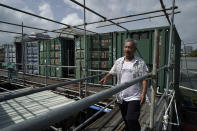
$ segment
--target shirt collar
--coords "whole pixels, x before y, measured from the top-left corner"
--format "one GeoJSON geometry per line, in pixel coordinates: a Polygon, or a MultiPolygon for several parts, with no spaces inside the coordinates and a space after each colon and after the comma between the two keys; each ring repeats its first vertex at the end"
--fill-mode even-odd
{"type": "MultiPolygon", "coordinates": [[[[136,64],[140,61],[139,60],[135,55],[134,58],[133,58],[135,62],[134,64],[136,64]]],[[[123,63],[125,59],[125,55],[123,58],[123,63]]]]}

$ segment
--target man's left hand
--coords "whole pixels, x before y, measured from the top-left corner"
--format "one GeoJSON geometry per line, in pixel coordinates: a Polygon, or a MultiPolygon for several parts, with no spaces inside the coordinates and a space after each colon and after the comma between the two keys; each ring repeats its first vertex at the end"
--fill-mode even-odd
{"type": "Polygon", "coordinates": [[[146,96],[143,92],[140,96],[140,105],[142,105],[144,103],[146,96]]]}

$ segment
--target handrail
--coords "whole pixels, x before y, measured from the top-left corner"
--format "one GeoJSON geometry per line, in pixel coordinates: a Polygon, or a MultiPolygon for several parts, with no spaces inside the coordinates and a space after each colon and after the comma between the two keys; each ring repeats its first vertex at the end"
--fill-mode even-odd
{"type": "Polygon", "coordinates": [[[101,113],[102,111],[116,101],[115,100],[115,99],[109,103],[104,107],[96,113],[89,118],[84,122],[74,129],[73,131],[78,131],[79,130],[86,125],[93,119],[101,113]]]}
{"type": "Polygon", "coordinates": [[[148,74],[135,79],[129,82],[126,82],[121,84],[105,90],[93,95],[87,97],[83,99],[79,100],[67,105],[60,107],[57,108],[44,113],[38,116],[24,121],[10,126],[6,128],[2,129],[2,131],[27,131],[40,130],[46,127],[47,127],[67,118],[72,115],[84,109],[85,109],[91,105],[97,103],[97,102],[116,94],[121,91],[129,87],[130,86],[135,84],[147,78],[151,77],[151,75],[149,72],[148,74]]]}
{"type": "MultiPolygon", "coordinates": [[[[98,93],[85,98],[77,101],[68,105],[61,107],[58,108],[49,112],[47,112],[35,118],[30,119],[25,121],[8,127],[4,129],[1,130],[5,131],[12,130],[16,131],[26,130],[35,130],[35,127],[39,130],[45,127],[47,127],[64,119],[77,112],[78,112],[103,99],[111,96],[125,89],[134,84],[147,78],[150,78],[152,74],[150,73],[147,74],[147,75],[137,78],[132,81],[124,83],[106,90],[102,91],[98,93]],[[41,126],[35,126],[38,125],[38,124],[41,126]]],[[[0,102],[4,100],[7,100],[18,97],[34,93],[50,89],[54,89],[58,87],[67,85],[81,81],[87,79],[98,77],[98,75],[94,75],[96,76],[91,76],[89,77],[76,80],[68,82],[65,82],[58,84],[42,88],[37,88],[29,91],[25,91],[21,93],[19,93],[12,95],[7,95],[0,99],[0,102]]],[[[157,72],[159,71],[167,68],[167,66],[164,66],[157,70],[157,72]]],[[[99,74],[102,75],[104,74],[99,74]]]]}
{"type": "Polygon", "coordinates": [[[61,82],[63,83],[56,84],[41,88],[35,88],[31,90],[18,93],[14,94],[11,95],[11,94],[3,96],[0,97],[0,102],[7,100],[8,100],[19,97],[23,96],[28,95],[39,92],[46,90],[50,90],[55,89],[58,87],[64,86],[72,84],[86,80],[91,79],[104,75],[104,72],[103,74],[95,75],[84,78],[74,80],[66,82],[61,82]]]}

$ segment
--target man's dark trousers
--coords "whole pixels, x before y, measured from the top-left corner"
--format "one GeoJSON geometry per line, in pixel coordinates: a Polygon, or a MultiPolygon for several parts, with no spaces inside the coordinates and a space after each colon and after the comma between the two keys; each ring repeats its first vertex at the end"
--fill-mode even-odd
{"type": "Polygon", "coordinates": [[[119,104],[119,108],[120,108],[123,119],[125,123],[126,131],[140,131],[141,128],[139,123],[138,119],[140,115],[140,101],[138,100],[135,100],[131,101],[123,101],[122,104],[119,104]]]}

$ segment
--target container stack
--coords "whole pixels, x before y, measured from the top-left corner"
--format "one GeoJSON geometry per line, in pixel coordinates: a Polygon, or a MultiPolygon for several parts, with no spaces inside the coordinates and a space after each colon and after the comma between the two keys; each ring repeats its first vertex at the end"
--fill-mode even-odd
{"type": "MultiPolygon", "coordinates": [[[[92,44],[90,45],[89,52],[88,56],[90,56],[88,59],[90,60],[88,61],[91,69],[96,70],[104,70],[108,71],[111,67],[113,63],[112,58],[111,60],[112,54],[112,34],[110,33],[108,34],[106,34],[98,35],[90,37],[90,41],[92,44]]],[[[92,79],[92,83],[96,83],[102,78],[92,79]]],[[[96,75],[100,73],[101,72],[91,72],[91,75],[96,75]]],[[[106,83],[107,84],[112,84],[112,80],[111,80],[106,83]]]]}
{"type": "MultiPolygon", "coordinates": [[[[75,63],[77,67],[75,74],[75,78],[77,79],[81,77],[84,77],[85,71],[83,70],[80,72],[79,62],[80,64],[80,61],[83,68],[85,60],[84,57],[84,52],[86,53],[87,57],[86,62],[87,60],[87,67],[88,69],[97,70],[104,70],[109,71],[110,69],[113,65],[116,60],[121,57],[124,56],[124,45],[126,38],[130,38],[136,41],[137,43],[137,50],[135,56],[138,56],[142,58],[146,63],[150,71],[152,70],[153,54],[154,32],[155,29],[158,29],[159,33],[159,37],[158,58],[158,62],[157,64],[158,68],[167,65],[168,55],[169,33],[169,28],[167,25],[166,27],[146,28],[148,29],[133,30],[127,31],[113,32],[101,34],[87,35],[86,38],[87,43],[86,44],[86,51],[84,48],[84,40],[83,36],[75,37],[76,53],[75,57],[76,61],[75,63]],[[80,51],[81,53],[81,60],[79,57],[80,51]]],[[[161,71],[157,74],[159,75],[158,84],[161,88],[165,88],[165,86],[166,76],[165,71],[161,71]]],[[[175,28],[173,38],[175,42],[174,44],[180,44],[180,38],[175,28]]],[[[95,75],[101,72],[93,72],[89,70],[87,75],[95,75]]],[[[100,78],[98,78],[87,82],[89,82],[97,84],[100,78]]],[[[116,80],[114,78],[113,80],[108,82],[107,84],[116,84],[116,80]]],[[[179,61],[179,54],[176,54],[176,61],[179,61]]],[[[151,84],[150,82],[149,85],[151,84]]]]}
{"type": "Polygon", "coordinates": [[[74,66],[74,41],[70,39],[62,38],[54,38],[56,39],[48,40],[44,40],[40,41],[39,51],[40,53],[40,75],[46,75],[46,71],[47,72],[47,76],[54,77],[68,77],[68,72],[71,73],[73,73],[74,72],[68,69],[70,68],[61,66],[74,66]]]}
{"type": "Polygon", "coordinates": [[[40,64],[39,73],[40,75],[44,75],[45,76],[46,75],[46,71],[47,71],[50,73],[50,72],[46,65],[49,65],[49,59],[48,61],[49,57],[49,42],[51,41],[47,40],[41,40],[39,43],[39,51],[40,57],[39,58],[40,64]],[[45,69],[47,68],[47,70],[45,69]]]}
{"type": "MultiPolygon", "coordinates": [[[[87,60],[88,58],[87,64],[87,68],[93,70],[103,70],[108,71],[111,67],[113,63],[112,58],[112,34],[110,33],[106,34],[99,34],[87,36],[87,38],[86,38],[88,43],[87,48],[88,49],[87,54],[87,60]]],[[[84,44],[83,37],[80,38],[76,38],[76,64],[78,67],[75,74],[77,79],[78,78],[80,77],[79,71],[80,67],[79,66],[81,61],[81,65],[84,70],[84,44]],[[80,57],[80,51],[81,53],[81,60],[80,57]],[[79,48],[80,46],[81,45],[81,48],[79,48]],[[81,44],[80,43],[81,41],[81,44]]],[[[93,71],[89,71],[88,74],[89,75],[96,75],[102,72],[93,71]]],[[[91,83],[98,83],[99,79],[102,79],[100,78],[96,78],[89,81],[91,83]]],[[[85,70],[81,71],[81,77],[84,77],[85,75],[85,70]]],[[[108,84],[112,84],[112,80],[111,80],[106,83],[108,84]]]]}
{"type": "Polygon", "coordinates": [[[85,76],[85,72],[83,71],[82,70],[83,69],[85,68],[85,63],[84,61],[85,55],[84,51],[85,53],[84,46],[84,41],[83,37],[76,37],[75,40],[75,65],[77,66],[75,72],[75,77],[78,79],[85,76]],[[79,69],[81,68],[81,70],[79,69]]]}
{"type": "Polygon", "coordinates": [[[34,74],[38,75],[39,73],[39,54],[38,45],[38,41],[34,41],[32,42],[26,42],[25,45],[25,72],[29,74],[34,74]]]}
{"type": "Polygon", "coordinates": [[[4,44],[3,47],[4,45],[5,57],[5,62],[16,63],[16,49],[14,44],[4,44]]]}

